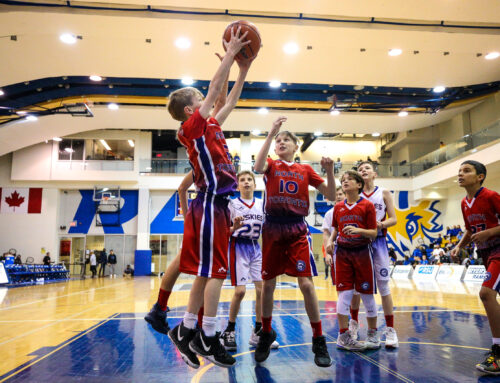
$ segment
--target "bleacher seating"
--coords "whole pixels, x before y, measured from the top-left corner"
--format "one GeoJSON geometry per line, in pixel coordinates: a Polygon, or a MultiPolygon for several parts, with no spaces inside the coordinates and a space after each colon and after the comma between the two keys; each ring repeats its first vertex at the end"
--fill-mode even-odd
{"type": "Polygon", "coordinates": [[[69,280],[69,271],[65,268],[64,264],[51,265],[31,264],[9,264],[4,266],[9,280],[9,286],[15,286],[30,285],[40,283],[51,283],[69,280]]]}

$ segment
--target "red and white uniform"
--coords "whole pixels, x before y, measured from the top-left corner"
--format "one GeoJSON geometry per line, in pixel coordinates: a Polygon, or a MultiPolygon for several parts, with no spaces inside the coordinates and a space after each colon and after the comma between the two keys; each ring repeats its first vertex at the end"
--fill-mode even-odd
{"type": "MultiPolygon", "coordinates": [[[[500,196],[497,192],[481,187],[477,192],[475,196],[470,200],[466,197],[462,200],[461,207],[466,229],[473,234],[479,232],[499,226],[500,222],[500,196]]],[[[500,293],[500,236],[495,236],[483,243],[476,244],[479,254],[480,254],[487,269],[486,278],[482,285],[493,289],[500,293]]]]}
{"type": "Polygon", "coordinates": [[[262,279],[268,280],[285,273],[292,276],[318,276],[311,246],[311,238],[305,218],[309,211],[309,184],[317,189],[324,181],[309,165],[279,160],[267,159],[268,168],[264,175],[264,181],[266,185],[265,202],[264,209],[266,216],[262,234],[263,246],[262,279]]]}
{"type": "Polygon", "coordinates": [[[355,204],[348,204],[346,200],[335,205],[332,222],[332,226],[336,228],[337,232],[337,247],[335,260],[336,284],[338,291],[349,290],[354,289],[360,293],[367,294],[372,294],[376,293],[376,287],[373,262],[371,252],[370,239],[359,235],[347,235],[342,230],[347,226],[353,226],[365,229],[376,229],[376,215],[374,205],[366,199],[360,198],[355,204]]]}
{"type": "Polygon", "coordinates": [[[227,254],[230,232],[230,213],[228,207],[228,198],[236,189],[237,185],[235,169],[231,161],[224,135],[217,121],[213,118],[205,120],[200,114],[198,109],[187,121],[182,124],[178,134],[179,141],[186,147],[193,173],[194,182],[198,192],[197,196],[190,205],[184,222],[184,234],[181,253],[180,271],[189,274],[211,278],[225,279],[228,268],[227,259],[227,254]]]}
{"type": "MultiPolygon", "coordinates": [[[[334,206],[325,213],[324,218],[322,225],[322,230],[328,230],[330,234],[331,234],[333,230],[332,223],[335,206],[334,206]]],[[[336,242],[334,245],[334,249],[332,257],[333,262],[331,266],[331,272],[332,284],[335,285],[335,267],[334,267],[336,248],[336,242]]],[[[326,251],[323,247],[322,249],[323,253],[323,254],[325,258],[326,251]]]]}

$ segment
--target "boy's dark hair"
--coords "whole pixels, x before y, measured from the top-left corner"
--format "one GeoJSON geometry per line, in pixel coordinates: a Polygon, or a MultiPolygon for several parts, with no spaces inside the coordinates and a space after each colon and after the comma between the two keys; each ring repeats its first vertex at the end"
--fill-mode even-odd
{"type": "Polygon", "coordinates": [[[356,171],[350,170],[344,172],[341,178],[341,183],[345,176],[349,176],[356,180],[356,182],[361,184],[361,186],[358,190],[358,192],[360,195],[363,190],[365,184],[363,179],[360,173],[356,171]]]}
{"type": "Polygon", "coordinates": [[[239,172],[238,173],[236,178],[239,183],[239,178],[244,175],[248,175],[251,176],[255,185],[255,177],[253,173],[249,170],[243,170],[239,172]]]}
{"type": "Polygon", "coordinates": [[[184,121],[188,119],[184,111],[185,107],[192,104],[192,100],[193,96],[199,96],[203,99],[203,94],[197,89],[193,87],[186,87],[177,90],[173,92],[169,95],[169,102],[167,107],[169,112],[174,119],[180,121],[184,121]]]}
{"type": "Polygon", "coordinates": [[[485,165],[477,161],[471,160],[465,160],[461,165],[461,166],[467,164],[473,166],[475,170],[477,175],[483,174],[484,176],[483,180],[481,180],[480,185],[482,185],[486,177],[487,171],[485,165]]]}
{"type": "Polygon", "coordinates": [[[367,164],[371,166],[374,171],[376,172],[376,168],[375,164],[371,161],[367,160],[360,162],[357,167],[359,169],[363,164],[367,164]]]}
{"type": "Polygon", "coordinates": [[[295,145],[298,145],[299,141],[297,136],[293,133],[289,131],[281,131],[275,136],[275,140],[278,136],[282,135],[286,135],[287,136],[294,141],[295,145]]]}
{"type": "Polygon", "coordinates": [[[342,190],[343,192],[342,186],[337,186],[336,189],[336,191],[342,190]]]}

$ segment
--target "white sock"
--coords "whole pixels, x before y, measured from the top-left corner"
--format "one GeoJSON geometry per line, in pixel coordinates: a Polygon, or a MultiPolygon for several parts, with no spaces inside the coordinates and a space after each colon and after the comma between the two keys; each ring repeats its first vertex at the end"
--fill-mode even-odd
{"type": "Polygon", "coordinates": [[[183,322],[184,326],[189,329],[194,329],[197,319],[197,315],[195,314],[190,313],[186,311],[184,315],[183,322]]]}
{"type": "Polygon", "coordinates": [[[500,338],[492,338],[493,345],[494,344],[500,345],[500,338]]]}
{"type": "Polygon", "coordinates": [[[214,317],[203,316],[203,330],[205,334],[207,337],[211,337],[215,336],[216,332],[216,327],[217,319],[218,318],[214,317]]]}

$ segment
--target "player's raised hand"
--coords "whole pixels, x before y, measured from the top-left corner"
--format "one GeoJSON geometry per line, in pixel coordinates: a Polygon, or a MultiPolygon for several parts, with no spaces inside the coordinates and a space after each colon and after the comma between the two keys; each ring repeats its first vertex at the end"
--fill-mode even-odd
{"type": "Polygon", "coordinates": [[[334,163],[332,159],[328,157],[322,157],[320,164],[323,169],[328,172],[333,170],[334,163]]]}
{"type": "Polygon", "coordinates": [[[235,32],[234,28],[231,28],[231,37],[229,43],[223,39],[223,43],[226,49],[227,54],[231,54],[233,57],[237,55],[243,47],[251,43],[250,40],[245,41],[245,38],[248,33],[248,31],[242,34],[241,33],[241,26],[239,26],[235,32]]]}
{"type": "Polygon", "coordinates": [[[272,137],[276,136],[279,132],[282,125],[286,120],[287,122],[287,117],[283,116],[280,116],[274,121],[272,127],[269,132],[269,135],[272,137]]]}

